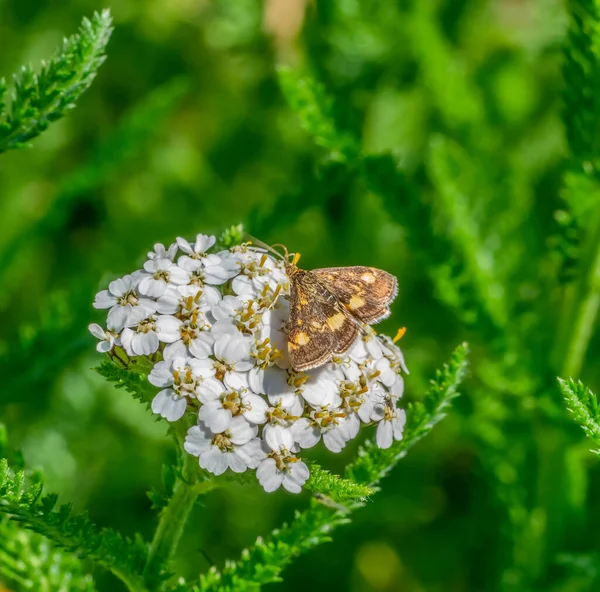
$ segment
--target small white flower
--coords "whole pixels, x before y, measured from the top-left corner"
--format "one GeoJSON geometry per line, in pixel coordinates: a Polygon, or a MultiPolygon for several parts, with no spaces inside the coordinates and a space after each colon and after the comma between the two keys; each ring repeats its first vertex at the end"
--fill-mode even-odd
{"type": "Polygon", "coordinates": [[[188,283],[190,278],[188,272],[178,266],[171,260],[167,258],[161,259],[156,258],[149,260],[144,263],[144,268],[145,272],[141,277],[138,288],[141,294],[152,298],[159,298],[165,293],[170,284],[179,285],[184,285],[188,283]]]}
{"type": "Polygon", "coordinates": [[[266,492],[274,491],[283,485],[284,488],[291,493],[299,493],[309,476],[308,467],[296,456],[290,452],[286,445],[290,439],[286,436],[286,432],[282,431],[277,434],[275,430],[271,430],[272,435],[271,437],[272,443],[277,449],[270,452],[267,457],[261,462],[256,471],[256,477],[266,492]]]}
{"type": "Polygon", "coordinates": [[[225,389],[221,383],[215,380],[219,387],[207,389],[203,387],[198,393],[198,397],[203,403],[198,418],[214,432],[221,432],[230,426],[235,417],[242,416],[249,422],[253,424],[262,424],[266,422],[266,413],[268,406],[264,399],[244,388],[236,389],[225,389]]]}
{"type": "Polygon", "coordinates": [[[243,417],[236,417],[225,431],[215,434],[206,426],[202,424],[192,427],[188,432],[184,445],[185,450],[192,455],[199,457],[199,466],[218,476],[229,468],[238,473],[244,472],[248,468],[256,468],[265,455],[259,439],[255,437],[257,433],[257,427],[248,423],[243,417]]]}
{"type": "MultiPolygon", "coordinates": [[[[209,327],[196,316],[192,316],[189,320],[183,321],[171,315],[160,315],[156,322],[159,339],[163,342],[171,344],[165,348],[165,352],[173,346],[181,343],[186,346],[190,354],[200,359],[207,359],[212,353],[214,341],[214,336],[207,331],[209,327]]],[[[178,348],[182,346],[177,345],[178,348]]]]}
{"type": "Polygon", "coordinates": [[[384,412],[384,416],[379,422],[376,433],[376,442],[379,448],[386,449],[390,447],[394,440],[401,440],[403,436],[403,431],[406,420],[406,415],[405,411],[396,407],[394,402],[390,399],[386,405],[384,412]]]}
{"type": "Polygon", "coordinates": [[[212,366],[207,360],[200,360],[183,357],[177,357],[159,362],[153,368],[148,378],[149,382],[155,386],[164,388],[153,398],[152,406],[153,412],[160,415],[169,421],[176,421],[182,417],[187,407],[188,398],[195,398],[197,385],[207,380],[211,380],[210,376],[214,373],[212,366]]]}
{"type": "Polygon", "coordinates": [[[231,271],[227,264],[216,254],[210,254],[200,258],[193,258],[189,256],[183,256],[178,259],[178,265],[189,273],[191,283],[197,285],[201,286],[205,284],[220,285],[229,280],[231,276],[231,271]]]}
{"type": "Polygon", "coordinates": [[[211,286],[184,285],[186,286],[169,286],[163,295],[157,299],[157,311],[162,314],[174,315],[177,314],[180,319],[188,319],[195,315],[201,317],[204,322],[209,323],[205,315],[220,301],[221,296],[218,290],[211,286]]]}
{"type": "Polygon", "coordinates": [[[214,344],[214,351],[216,375],[218,379],[222,380],[229,388],[236,389],[244,387],[248,387],[248,378],[247,373],[254,365],[250,355],[251,348],[253,343],[251,338],[239,335],[231,335],[225,334],[218,336],[214,344]]]}
{"type": "Polygon", "coordinates": [[[177,243],[174,243],[169,246],[168,249],[161,243],[156,243],[153,248],[153,251],[148,252],[148,259],[169,259],[174,262],[178,249],[177,243]]]}
{"type": "Polygon", "coordinates": [[[235,277],[232,282],[232,288],[235,294],[250,296],[258,299],[267,284],[273,293],[279,285],[287,289],[289,281],[281,265],[274,259],[265,253],[247,251],[246,253],[234,255],[240,268],[240,274],[235,277]]]}
{"type": "Polygon", "coordinates": [[[157,333],[156,320],[156,316],[152,316],[138,323],[134,328],[126,327],[121,334],[121,342],[128,355],[132,356],[141,355],[149,355],[156,352],[159,346],[159,338],[157,333]]]}
{"type": "Polygon", "coordinates": [[[200,261],[207,256],[207,252],[216,242],[216,237],[201,234],[197,234],[195,242],[192,246],[187,240],[177,236],[177,244],[181,250],[185,253],[188,258],[198,261],[200,261]]]}
{"type": "Polygon", "coordinates": [[[373,398],[370,393],[368,388],[362,381],[352,381],[346,380],[340,382],[338,394],[342,400],[341,406],[347,413],[350,418],[354,415],[359,417],[362,422],[369,423],[373,412],[373,398]]]}
{"type": "Polygon", "coordinates": [[[303,448],[309,448],[317,444],[322,436],[325,446],[331,451],[337,453],[341,451],[350,437],[350,433],[349,424],[346,413],[340,408],[324,408],[320,410],[311,410],[308,418],[301,418],[293,425],[292,430],[295,441],[303,448]]]}
{"type": "Polygon", "coordinates": [[[139,280],[139,276],[127,275],[110,283],[109,289],[100,292],[95,296],[94,307],[98,309],[110,308],[107,319],[108,328],[117,332],[128,326],[135,325],[155,312],[157,306],[150,300],[139,296],[136,289],[139,280]]]}
{"type": "Polygon", "coordinates": [[[120,338],[118,332],[112,331],[109,329],[103,329],[99,324],[90,324],[88,328],[91,334],[95,337],[101,340],[96,347],[97,351],[101,353],[108,353],[115,345],[120,346],[121,344],[120,338]]]}
{"type": "Polygon", "coordinates": [[[304,379],[300,388],[300,391],[304,399],[312,406],[318,409],[324,406],[338,406],[340,402],[339,398],[336,371],[332,364],[328,364],[322,367],[302,373],[295,373],[292,371],[287,371],[291,377],[295,377],[296,381],[304,379]]]}

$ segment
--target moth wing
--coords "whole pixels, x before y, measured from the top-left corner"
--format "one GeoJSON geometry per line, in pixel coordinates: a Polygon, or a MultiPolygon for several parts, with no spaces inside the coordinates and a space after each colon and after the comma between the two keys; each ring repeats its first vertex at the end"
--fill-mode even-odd
{"type": "Polygon", "coordinates": [[[288,324],[288,352],[291,365],[294,370],[300,371],[318,367],[329,361],[334,351],[334,337],[332,333],[324,329],[327,327],[325,314],[322,310],[319,302],[312,298],[301,283],[292,280],[290,288],[290,314],[288,324]]]}
{"type": "Polygon", "coordinates": [[[312,271],[317,277],[347,309],[355,318],[369,324],[377,322],[390,315],[389,306],[396,296],[398,290],[396,277],[386,271],[364,266],[353,266],[349,267],[322,268],[312,271]]]}

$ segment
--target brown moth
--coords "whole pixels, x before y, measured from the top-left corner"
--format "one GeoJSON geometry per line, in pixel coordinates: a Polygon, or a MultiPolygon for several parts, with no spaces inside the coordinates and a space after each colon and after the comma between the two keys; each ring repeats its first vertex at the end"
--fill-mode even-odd
{"type": "Polygon", "coordinates": [[[363,324],[374,324],[390,315],[389,305],[397,295],[397,279],[392,274],[372,267],[360,266],[323,268],[308,271],[297,268],[299,254],[288,255],[287,249],[280,244],[283,248],[286,273],[290,281],[290,314],[288,324],[288,349],[290,362],[293,370],[300,371],[318,367],[330,361],[334,354],[344,353],[352,346],[359,334],[363,324]]]}

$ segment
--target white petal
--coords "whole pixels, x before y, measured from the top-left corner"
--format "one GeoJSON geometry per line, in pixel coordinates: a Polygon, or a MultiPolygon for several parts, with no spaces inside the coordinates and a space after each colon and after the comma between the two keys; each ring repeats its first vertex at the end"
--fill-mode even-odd
{"type": "Polygon", "coordinates": [[[309,380],[302,388],[302,396],[312,407],[319,408],[323,406],[329,406],[333,404],[338,393],[338,388],[335,382],[327,379],[323,380],[320,379],[316,381],[309,380]]]}
{"type": "Polygon", "coordinates": [[[129,316],[129,312],[125,306],[115,305],[110,310],[107,317],[107,326],[111,329],[116,331],[120,331],[124,328],[128,321],[129,316]]]}
{"type": "Polygon", "coordinates": [[[277,470],[275,459],[267,458],[261,462],[256,472],[257,479],[266,492],[272,492],[279,488],[283,480],[283,474],[277,470]]]}
{"type": "Polygon", "coordinates": [[[122,345],[129,356],[134,356],[136,355],[133,349],[132,342],[133,344],[133,339],[136,334],[133,330],[129,328],[125,328],[121,335],[121,339],[122,345]]]}
{"type": "Polygon", "coordinates": [[[183,285],[188,283],[190,279],[190,276],[188,272],[181,268],[176,266],[174,266],[169,269],[169,279],[171,284],[179,285],[183,285]]]}
{"type": "Polygon", "coordinates": [[[233,444],[238,445],[242,445],[246,443],[256,436],[258,431],[257,426],[249,423],[242,416],[238,416],[233,418],[233,419],[228,430],[230,434],[230,438],[233,444]]]}
{"type": "Polygon", "coordinates": [[[248,467],[243,458],[236,454],[237,451],[227,454],[228,459],[229,467],[233,471],[237,473],[241,473],[246,471],[248,467]]]}
{"type": "Polygon", "coordinates": [[[201,359],[205,359],[213,353],[214,336],[205,331],[195,338],[189,346],[190,353],[197,358],[201,359]]]}
{"type": "Polygon", "coordinates": [[[290,450],[292,448],[294,441],[291,431],[286,429],[281,426],[269,426],[268,431],[265,427],[263,434],[266,443],[271,449],[278,452],[283,448],[290,450]]]}
{"type": "Polygon", "coordinates": [[[396,418],[393,419],[392,423],[394,439],[397,440],[401,440],[403,436],[403,432],[406,421],[406,414],[404,410],[398,409],[396,418]]]}
{"type": "Polygon", "coordinates": [[[190,358],[187,362],[193,373],[197,377],[208,378],[215,375],[215,370],[213,360],[207,359],[190,358]]]}
{"type": "Polygon", "coordinates": [[[163,357],[165,361],[171,362],[175,359],[179,357],[184,357],[188,355],[187,347],[185,345],[182,341],[176,341],[168,345],[167,345],[163,351],[163,357]]]}
{"type": "Polygon", "coordinates": [[[159,315],[155,324],[158,337],[159,340],[166,343],[172,343],[180,339],[181,335],[181,328],[183,324],[181,320],[169,315],[159,315]]]}
{"type": "Polygon", "coordinates": [[[276,367],[269,367],[264,370],[263,383],[264,391],[260,391],[270,396],[287,395],[294,394],[296,389],[288,384],[287,381],[288,376],[286,371],[276,367]]]}
{"type": "Polygon", "coordinates": [[[221,299],[221,295],[219,291],[215,288],[211,286],[207,285],[202,288],[202,295],[200,301],[201,306],[211,307],[218,303],[221,299]]]}
{"type": "Polygon", "coordinates": [[[113,281],[109,284],[109,290],[111,294],[118,297],[123,295],[130,290],[133,286],[133,284],[131,276],[124,276],[123,278],[119,278],[113,281]]]}
{"type": "Polygon", "coordinates": [[[99,309],[104,309],[112,307],[116,304],[117,300],[108,290],[104,290],[96,294],[95,299],[93,304],[94,308],[99,309]]]}
{"type": "Polygon", "coordinates": [[[197,271],[202,268],[202,262],[196,259],[194,259],[186,255],[184,255],[178,258],[177,265],[184,270],[189,273],[193,273],[197,271]]]}
{"type": "Polygon", "coordinates": [[[344,436],[344,432],[337,427],[323,434],[323,441],[325,445],[331,452],[338,453],[343,449],[346,443],[346,440],[344,436]]]}
{"type": "Polygon", "coordinates": [[[288,473],[284,475],[282,486],[291,493],[300,493],[302,487],[309,477],[309,472],[308,468],[304,462],[300,461],[290,464],[288,473]]]}
{"type": "Polygon", "coordinates": [[[228,453],[223,453],[217,446],[213,446],[208,451],[204,452],[200,455],[199,462],[200,467],[205,469],[212,474],[219,475],[223,473],[227,470],[229,463],[226,454],[228,453]]]}
{"type": "Polygon", "coordinates": [[[187,402],[185,398],[177,397],[172,389],[168,389],[159,392],[152,401],[152,411],[155,413],[160,415],[169,421],[176,421],[181,418],[184,414],[187,406],[187,402]]]}
{"type": "Polygon", "coordinates": [[[221,406],[220,401],[203,405],[200,409],[198,416],[199,420],[200,420],[215,433],[222,433],[228,428],[232,421],[232,413],[221,406]]]}
{"type": "Polygon", "coordinates": [[[256,296],[258,292],[254,286],[251,280],[248,276],[243,275],[239,275],[233,279],[231,286],[235,294],[239,295],[256,296]]]}
{"type": "Polygon", "coordinates": [[[166,281],[162,279],[155,279],[151,276],[145,276],[140,282],[138,287],[140,294],[148,297],[155,298],[159,298],[166,292],[168,285],[166,281]]]}
{"type": "Polygon", "coordinates": [[[137,324],[148,317],[154,312],[152,308],[144,305],[146,304],[141,304],[141,299],[136,306],[131,305],[127,305],[123,307],[127,313],[127,319],[125,324],[128,326],[132,326],[137,324]]]}
{"type": "Polygon", "coordinates": [[[168,315],[173,315],[178,311],[180,307],[179,303],[180,299],[180,295],[176,287],[170,286],[158,300],[156,304],[157,312],[168,315]]]}
{"type": "Polygon", "coordinates": [[[347,434],[348,440],[354,439],[357,436],[361,426],[361,420],[356,413],[353,413],[349,416],[347,416],[347,420],[348,432],[347,434]]]}
{"type": "Polygon", "coordinates": [[[299,420],[295,421],[291,428],[292,434],[295,441],[303,448],[311,448],[319,442],[321,435],[320,430],[315,426],[312,423],[308,418],[300,418],[299,420]]]}
{"type": "Polygon", "coordinates": [[[149,355],[157,351],[159,346],[159,342],[157,334],[152,331],[145,333],[139,333],[134,336],[132,343],[132,349],[136,355],[149,355]]]}
{"type": "Polygon", "coordinates": [[[153,385],[159,387],[165,387],[173,385],[173,375],[171,371],[169,362],[165,361],[161,361],[154,365],[154,366],[148,377],[148,381],[153,385]]]}
{"type": "Polygon", "coordinates": [[[390,447],[393,441],[393,429],[390,421],[383,420],[379,422],[376,433],[376,442],[379,448],[386,449],[390,447]]]}
{"type": "Polygon", "coordinates": [[[88,328],[91,334],[95,337],[99,339],[103,340],[106,338],[106,334],[104,330],[100,325],[96,324],[90,324],[88,328]]]}
{"type": "Polygon", "coordinates": [[[112,348],[114,344],[113,340],[105,340],[97,343],[96,348],[97,351],[101,353],[105,353],[109,352],[112,348]]]}
{"type": "Polygon", "coordinates": [[[204,281],[208,284],[215,285],[221,285],[229,280],[230,275],[228,271],[222,267],[218,265],[212,265],[208,266],[205,266],[203,272],[204,281]]]}
{"type": "Polygon", "coordinates": [[[241,458],[247,467],[252,468],[257,468],[261,461],[266,458],[266,454],[263,448],[261,439],[257,438],[253,438],[252,440],[236,449],[235,454],[241,458]]]}
{"type": "Polygon", "coordinates": [[[223,380],[226,385],[233,390],[237,390],[248,387],[248,373],[244,372],[235,372],[229,371],[225,373],[223,380]]]}
{"type": "Polygon", "coordinates": [[[189,453],[198,457],[203,452],[207,451],[211,446],[213,435],[205,426],[199,425],[198,426],[194,426],[189,429],[184,443],[184,449],[189,453]]]}
{"type": "Polygon", "coordinates": [[[194,250],[197,253],[204,253],[214,245],[217,239],[213,236],[198,234],[195,241],[194,250]]]}
{"type": "Polygon", "coordinates": [[[266,422],[266,412],[268,408],[267,402],[260,396],[252,394],[244,395],[244,403],[250,403],[250,408],[244,412],[244,417],[253,424],[262,424],[266,422]]]}
{"type": "Polygon", "coordinates": [[[222,383],[216,379],[208,378],[198,385],[196,392],[197,396],[200,401],[204,403],[209,403],[220,399],[220,395],[224,392],[225,389],[222,383]]]}
{"type": "Polygon", "coordinates": [[[176,237],[176,242],[179,248],[180,249],[184,252],[188,254],[192,253],[193,251],[192,247],[188,241],[180,237],[176,237]]]}

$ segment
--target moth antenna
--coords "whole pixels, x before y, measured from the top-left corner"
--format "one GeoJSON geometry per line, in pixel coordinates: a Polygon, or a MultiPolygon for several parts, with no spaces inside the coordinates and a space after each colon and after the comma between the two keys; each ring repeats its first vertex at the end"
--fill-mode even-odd
{"type": "Polygon", "coordinates": [[[276,244],[271,246],[256,238],[246,233],[247,238],[248,237],[250,244],[255,244],[260,247],[265,249],[275,255],[279,258],[287,261],[288,255],[287,250],[285,246],[280,244],[276,244]],[[285,251],[285,257],[273,247],[281,246],[285,251]]]}

